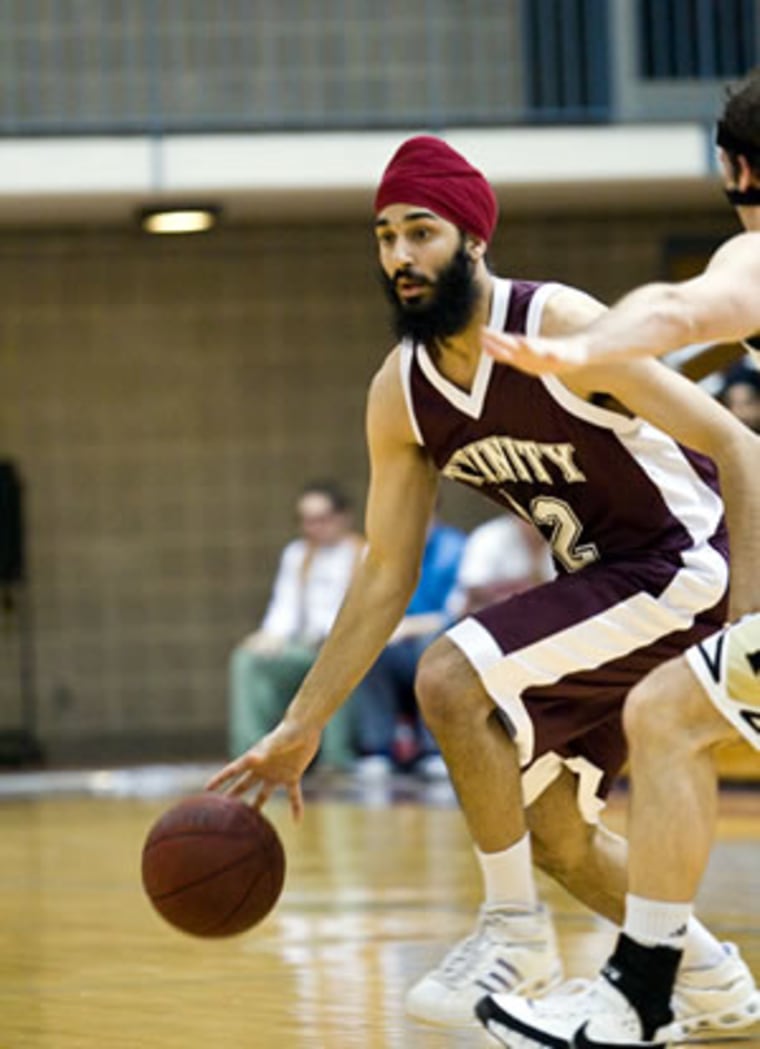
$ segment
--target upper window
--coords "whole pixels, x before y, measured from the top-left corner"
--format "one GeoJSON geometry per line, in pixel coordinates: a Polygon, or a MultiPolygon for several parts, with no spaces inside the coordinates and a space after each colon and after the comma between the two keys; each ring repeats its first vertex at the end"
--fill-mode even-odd
{"type": "Polygon", "coordinates": [[[741,77],[756,63],[755,0],[638,0],[638,31],[640,43],[640,74],[643,79],[708,79],[741,77]]]}

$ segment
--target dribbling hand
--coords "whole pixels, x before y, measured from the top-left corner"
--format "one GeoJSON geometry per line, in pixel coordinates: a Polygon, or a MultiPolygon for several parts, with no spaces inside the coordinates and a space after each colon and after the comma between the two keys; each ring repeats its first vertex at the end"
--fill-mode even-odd
{"type": "Polygon", "coordinates": [[[257,810],[262,807],[277,787],[281,786],[286,789],[294,819],[299,821],[303,813],[303,799],[301,787],[301,777],[318,751],[320,739],[319,730],[306,728],[283,720],[267,735],[237,759],[229,763],[210,779],[206,785],[207,790],[226,788],[228,794],[235,796],[241,795],[250,789],[256,787],[253,805],[257,810]]]}

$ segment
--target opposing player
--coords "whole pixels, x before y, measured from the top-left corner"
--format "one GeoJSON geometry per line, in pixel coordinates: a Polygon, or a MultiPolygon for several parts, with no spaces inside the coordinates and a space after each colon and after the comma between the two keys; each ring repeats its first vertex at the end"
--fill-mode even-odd
{"type": "MultiPolygon", "coordinates": [[[[629,890],[624,927],[612,956],[587,994],[528,1003],[496,996],[478,1006],[481,1019],[504,1044],[574,1046],[663,1044],[675,1030],[670,1026],[672,1008],[678,1013],[678,989],[672,994],[692,905],[709,856],[715,825],[717,782],[713,753],[716,744],[743,737],[760,750],[760,615],[749,614],[760,609],[760,518],[753,500],[749,500],[746,518],[730,522],[733,563],[730,606],[736,622],[645,677],[633,690],[625,705],[625,729],[629,744],[633,790],[629,826],[629,890]]],[[[489,333],[484,342],[495,358],[536,374],[563,372],[581,382],[589,364],[663,354],[687,344],[746,340],[749,352],[760,327],[760,71],[755,71],[729,95],[716,135],[726,192],[746,229],[719,248],[701,275],[680,284],[650,284],[632,292],[587,329],[568,338],[546,339],[489,333]]],[[[737,1008],[720,1014],[725,1002],[712,1001],[705,979],[705,1012],[727,1027],[760,1019],[760,999],[756,996],[740,1004],[745,991],[737,986],[737,1008]]],[[[748,433],[743,454],[760,462],[760,444],[748,433]]],[[[699,1029],[683,1017],[674,1033],[681,1038],[699,1029]]],[[[724,486],[739,482],[720,468],[724,486]]],[[[748,476],[744,484],[758,487],[748,476]]]]}
{"type": "MultiPolygon", "coordinates": [[[[745,429],[733,416],[685,380],[654,360],[586,371],[580,381],[538,380],[496,363],[480,349],[481,328],[559,335],[588,325],[604,308],[576,288],[495,278],[484,257],[498,217],[495,196],[484,176],[440,139],[420,135],[402,144],[385,170],[375,200],[377,248],[400,339],[371,383],[367,421],[371,476],[366,518],[367,551],[328,640],[277,728],[210,780],[239,794],[255,786],[257,805],[283,785],[297,817],[302,811],[301,777],[316,751],[323,726],[367,670],[402,616],[415,583],[440,474],[464,483],[532,523],[549,539],[560,573],[556,580],[470,615],[433,643],[421,660],[417,683],[418,701],[449,769],[483,871],[485,899],[477,929],[411,990],[406,1004],[413,1017],[445,1025],[473,1023],[475,1002],[488,990],[542,991],[561,977],[549,916],[537,901],[531,866],[531,839],[535,859],[579,899],[619,923],[625,888],[625,844],[598,825],[597,814],[625,755],[620,718],[624,696],[648,671],[716,630],[725,619],[727,582],[726,537],[715,466],[736,482],[726,489],[729,520],[756,513],[760,490],[751,488],[745,429]],[[619,407],[601,407],[601,395],[619,407]]],[[[691,920],[687,962],[681,980],[685,1014],[700,1021],[703,1002],[691,1000],[692,973],[726,967],[723,948],[699,923],[691,920]]],[[[730,957],[731,976],[751,997],[755,988],[741,959],[730,957]]]]}

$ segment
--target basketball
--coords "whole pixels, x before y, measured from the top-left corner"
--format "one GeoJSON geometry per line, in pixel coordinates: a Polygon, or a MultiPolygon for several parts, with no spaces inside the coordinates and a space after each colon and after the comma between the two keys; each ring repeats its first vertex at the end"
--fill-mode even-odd
{"type": "Polygon", "coordinates": [[[185,799],[164,813],[149,830],[142,852],[142,884],[155,910],[175,928],[198,937],[227,937],[244,932],[262,921],[275,905],[283,889],[286,866],[285,853],[276,829],[264,815],[238,799],[214,793],[202,793],[185,799]]]}

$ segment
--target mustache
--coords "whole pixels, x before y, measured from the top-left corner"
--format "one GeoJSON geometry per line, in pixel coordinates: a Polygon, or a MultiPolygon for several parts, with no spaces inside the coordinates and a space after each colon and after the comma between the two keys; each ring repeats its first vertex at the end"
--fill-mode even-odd
{"type": "Polygon", "coordinates": [[[407,269],[399,272],[392,277],[392,283],[395,289],[401,280],[406,279],[411,280],[415,283],[428,286],[432,286],[433,282],[421,274],[411,269],[407,269]]]}

